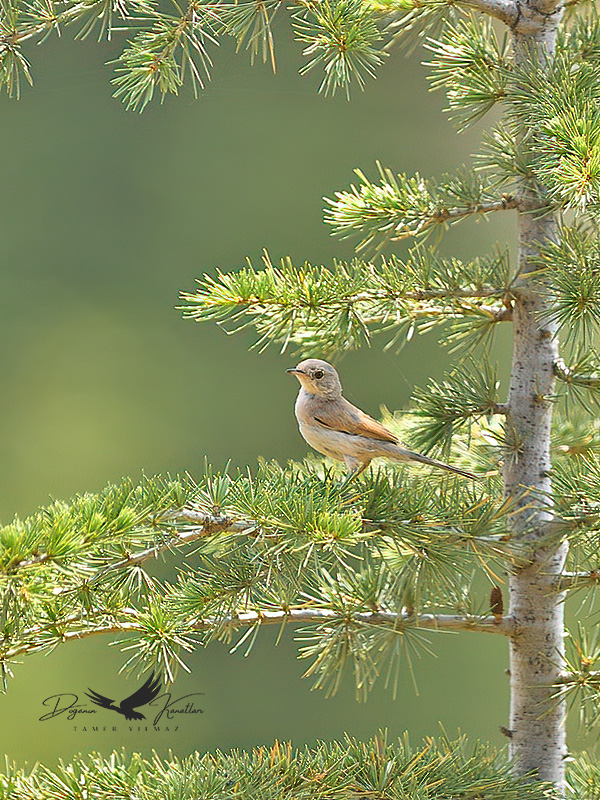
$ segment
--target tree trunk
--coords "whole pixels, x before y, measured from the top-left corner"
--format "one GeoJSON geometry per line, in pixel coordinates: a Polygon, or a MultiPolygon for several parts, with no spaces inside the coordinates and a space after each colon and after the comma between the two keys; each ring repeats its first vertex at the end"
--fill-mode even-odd
{"type": "MultiPolygon", "coordinates": [[[[567,548],[566,543],[544,541],[552,517],[550,439],[554,385],[553,366],[558,354],[555,327],[539,318],[547,303],[542,294],[537,292],[528,273],[535,269],[530,260],[537,254],[538,243],[557,238],[557,220],[530,183],[523,179],[519,188],[520,209],[518,213],[519,257],[522,279],[513,314],[514,344],[506,430],[507,442],[504,476],[506,496],[520,497],[512,523],[514,540],[519,550],[523,545],[530,558],[528,565],[510,576],[510,613],[515,622],[515,636],[511,639],[510,652],[511,705],[510,712],[510,751],[519,775],[533,770],[537,778],[552,781],[560,791],[564,786],[564,762],[566,748],[564,704],[552,699],[552,684],[557,680],[564,651],[564,602],[555,589],[556,577],[563,569],[567,548]]],[[[561,8],[555,2],[522,3],[513,33],[514,61],[523,68],[530,64],[535,51],[542,57],[553,54],[561,8]]]]}

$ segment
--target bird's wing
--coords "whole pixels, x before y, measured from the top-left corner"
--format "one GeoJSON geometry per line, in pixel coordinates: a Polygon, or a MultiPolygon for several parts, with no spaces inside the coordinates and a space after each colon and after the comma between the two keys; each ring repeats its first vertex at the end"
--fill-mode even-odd
{"type": "Polygon", "coordinates": [[[145,683],[137,690],[133,694],[121,701],[120,706],[123,709],[130,709],[147,704],[157,696],[160,690],[161,685],[160,678],[154,678],[154,673],[152,673],[145,683]]]}
{"type": "Polygon", "coordinates": [[[96,692],[88,687],[90,691],[85,693],[92,701],[95,704],[105,708],[110,708],[114,701],[111,699],[96,692]]]}
{"type": "Polygon", "coordinates": [[[398,438],[384,426],[361,410],[342,398],[336,402],[322,403],[314,412],[314,419],[324,427],[354,435],[361,435],[365,437],[398,444],[398,438]]]}

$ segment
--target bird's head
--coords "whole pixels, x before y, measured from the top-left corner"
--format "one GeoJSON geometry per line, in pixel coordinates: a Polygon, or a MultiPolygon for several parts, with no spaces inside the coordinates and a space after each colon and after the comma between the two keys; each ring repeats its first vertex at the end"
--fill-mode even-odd
{"type": "Polygon", "coordinates": [[[338,374],[334,367],[329,363],[319,359],[306,359],[298,364],[295,368],[288,369],[287,372],[296,376],[304,389],[311,394],[322,395],[329,398],[339,398],[343,392],[338,374]]]}

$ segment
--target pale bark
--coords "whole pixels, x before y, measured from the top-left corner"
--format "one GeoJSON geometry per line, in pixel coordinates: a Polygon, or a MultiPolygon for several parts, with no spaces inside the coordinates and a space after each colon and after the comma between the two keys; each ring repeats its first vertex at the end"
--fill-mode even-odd
{"type": "MultiPolygon", "coordinates": [[[[548,539],[548,524],[553,518],[550,471],[550,435],[554,389],[554,366],[558,357],[555,326],[539,321],[547,303],[542,293],[537,290],[529,274],[535,267],[530,260],[537,255],[540,242],[557,239],[556,217],[532,185],[523,179],[519,187],[520,206],[518,211],[520,287],[513,309],[514,344],[506,428],[509,445],[504,474],[506,495],[518,498],[519,513],[512,518],[514,544],[529,553],[530,564],[511,575],[509,584],[510,614],[514,621],[515,633],[510,642],[511,707],[510,712],[510,752],[519,774],[533,771],[538,778],[551,781],[560,790],[564,788],[565,730],[565,704],[553,697],[564,653],[564,598],[556,590],[557,580],[563,569],[567,550],[567,543],[548,539]]],[[[514,61],[525,70],[531,62],[533,47],[541,56],[553,54],[560,9],[555,0],[519,3],[519,17],[513,28],[514,61]]]]}
{"type": "Polygon", "coordinates": [[[514,25],[518,17],[518,4],[512,0],[462,0],[461,4],[478,11],[488,14],[488,15],[500,20],[510,26],[514,25]]]}

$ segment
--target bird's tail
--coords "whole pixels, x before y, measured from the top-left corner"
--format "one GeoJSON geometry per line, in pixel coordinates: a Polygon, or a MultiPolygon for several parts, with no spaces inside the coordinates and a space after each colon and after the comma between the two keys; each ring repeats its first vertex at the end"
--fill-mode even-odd
{"type": "Polygon", "coordinates": [[[402,460],[411,460],[437,467],[454,473],[473,480],[478,480],[478,476],[470,472],[450,465],[443,462],[415,452],[402,448],[397,448],[402,454],[398,453],[398,457],[402,460]]]}

